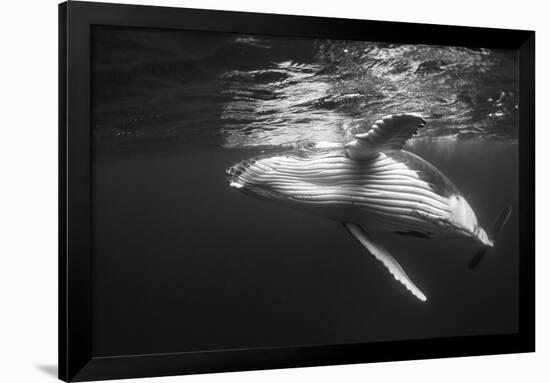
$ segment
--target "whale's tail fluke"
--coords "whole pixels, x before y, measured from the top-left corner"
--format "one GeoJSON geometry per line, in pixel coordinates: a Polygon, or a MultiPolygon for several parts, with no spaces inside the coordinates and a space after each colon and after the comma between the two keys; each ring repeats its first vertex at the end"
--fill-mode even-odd
{"type": "MultiPolygon", "coordinates": [[[[507,207],[503,209],[495,221],[488,234],[492,242],[495,243],[497,237],[501,230],[508,220],[511,214],[512,209],[511,206],[507,206],[507,207]]],[[[480,264],[483,259],[489,248],[488,246],[483,246],[476,252],[468,264],[468,269],[474,269],[480,264]]]]}

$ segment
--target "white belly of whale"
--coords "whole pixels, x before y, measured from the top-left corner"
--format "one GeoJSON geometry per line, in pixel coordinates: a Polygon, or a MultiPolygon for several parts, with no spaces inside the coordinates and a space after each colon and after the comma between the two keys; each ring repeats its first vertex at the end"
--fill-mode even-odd
{"type": "MultiPolygon", "coordinates": [[[[280,155],[243,162],[230,170],[230,184],[248,194],[309,211],[315,214],[344,222],[354,222],[361,225],[368,230],[380,230],[421,233],[427,236],[454,234],[453,219],[458,196],[454,195],[445,196],[437,193],[433,186],[423,178],[421,173],[389,155],[381,153],[369,161],[358,161],[350,159],[342,152],[334,151],[305,156],[295,155],[280,155]]],[[[472,221],[468,226],[475,227],[478,223],[472,221]]]]}

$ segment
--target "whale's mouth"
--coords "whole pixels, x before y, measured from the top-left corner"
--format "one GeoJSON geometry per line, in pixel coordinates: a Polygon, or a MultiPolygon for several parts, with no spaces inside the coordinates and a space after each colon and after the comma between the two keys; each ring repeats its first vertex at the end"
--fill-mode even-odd
{"type": "Polygon", "coordinates": [[[256,186],[261,186],[256,184],[257,178],[254,172],[251,173],[251,170],[257,162],[257,158],[252,158],[239,162],[232,166],[226,169],[226,181],[231,188],[239,189],[243,192],[247,191],[252,192],[252,189],[256,190],[256,186]]]}
{"type": "Polygon", "coordinates": [[[226,181],[230,187],[250,196],[271,202],[276,201],[283,202],[287,200],[287,198],[272,187],[269,181],[269,177],[260,177],[257,173],[262,170],[256,166],[260,160],[256,158],[246,160],[242,161],[226,169],[226,181]]]}
{"type": "Polygon", "coordinates": [[[250,165],[250,161],[242,161],[226,169],[226,181],[229,185],[231,187],[239,189],[243,188],[245,185],[242,175],[246,172],[250,165]]]}

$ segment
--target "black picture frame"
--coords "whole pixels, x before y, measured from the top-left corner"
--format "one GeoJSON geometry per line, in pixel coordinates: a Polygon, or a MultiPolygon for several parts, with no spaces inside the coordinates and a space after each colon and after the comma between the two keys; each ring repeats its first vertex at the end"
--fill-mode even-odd
{"type": "Polygon", "coordinates": [[[534,151],[535,125],[535,32],[526,31],[403,23],[189,9],[70,1],[59,5],[59,378],[65,381],[79,381],[213,372],[310,366],[480,355],[531,352],[535,351],[535,249],[535,155],[534,151]],[[91,29],[95,25],[161,28],[323,38],[514,49],[519,56],[519,122],[520,197],[519,228],[520,248],[519,271],[519,330],[516,334],[490,335],[399,341],[398,347],[392,342],[271,348],[261,348],[111,357],[97,357],[92,354],[92,268],[91,121],[92,88],[91,77],[91,29]]]}

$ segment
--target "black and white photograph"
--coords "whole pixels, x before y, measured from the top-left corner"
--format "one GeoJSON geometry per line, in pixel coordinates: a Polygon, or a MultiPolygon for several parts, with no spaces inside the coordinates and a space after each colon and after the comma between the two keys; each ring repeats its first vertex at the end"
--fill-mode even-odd
{"type": "Polygon", "coordinates": [[[508,333],[518,331],[518,57],[514,50],[422,45],[97,26],[93,31],[93,201],[95,272],[104,276],[95,288],[93,328],[97,331],[96,351],[103,355],[135,354],[294,345],[338,344],[508,333]]]}
{"type": "Polygon", "coordinates": [[[550,205],[546,163],[550,163],[548,102],[550,27],[542,3],[463,0],[452,4],[430,0],[378,2],[293,0],[263,1],[237,0],[30,0],[2,3],[2,88],[0,291],[0,382],[18,383],[112,381],[211,383],[386,382],[433,383],[546,381],[550,345],[546,234],[550,205]]]}

